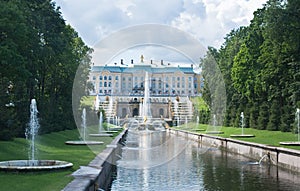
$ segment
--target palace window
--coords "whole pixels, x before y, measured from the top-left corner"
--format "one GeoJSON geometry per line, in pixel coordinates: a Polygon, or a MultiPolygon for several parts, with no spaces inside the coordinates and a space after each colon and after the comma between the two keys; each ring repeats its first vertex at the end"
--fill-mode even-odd
{"type": "Polygon", "coordinates": [[[119,80],[119,76],[115,76],[115,80],[119,80]]]}
{"type": "Polygon", "coordinates": [[[103,83],[102,85],[102,82],[99,82],[99,87],[102,87],[103,83]]]}
{"type": "Polygon", "coordinates": [[[107,80],[107,76],[104,76],[104,80],[107,80]]]}
{"type": "Polygon", "coordinates": [[[160,108],[159,111],[159,115],[162,116],[164,115],[164,111],[163,108],[160,108]]]}
{"type": "Polygon", "coordinates": [[[96,76],[93,76],[92,79],[95,80],[96,80],[96,76]]]}
{"type": "Polygon", "coordinates": [[[109,75],[108,80],[112,80],[112,77],[110,76],[109,75]]]}
{"type": "Polygon", "coordinates": [[[99,80],[102,80],[104,78],[101,76],[99,76],[99,80]]]}
{"type": "Polygon", "coordinates": [[[108,87],[111,87],[111,84],[113,83],[109,82],[108,85],[108,87]]]}
{"type": "Polygon", "coordinates": [[[107,82],[104,82],[104,87],[107,87],[107,82]]]}

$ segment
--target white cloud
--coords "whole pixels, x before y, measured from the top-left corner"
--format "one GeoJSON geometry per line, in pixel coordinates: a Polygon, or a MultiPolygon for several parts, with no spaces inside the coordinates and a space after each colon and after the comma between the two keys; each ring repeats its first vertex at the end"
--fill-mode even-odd
{"type": "MultiPolygon", "coordinates": [[[[154,0],[150,1],[134,0],[117,0],[113,1],[109,0],[55,0],[58,6],[61,6],[61,10],[65,19],[71,24],[87,44],[93,45],[100,40],[119,30],[127,27],[149,23],[170,25],[188,33],[193,36],[206,46],[213,46],[218,48],[223,42],[223,38],[234,28],[244,25],[248,25],[253,16],[251,15],[258,7],[259,9],[266,0],[183,0],[154,0]]],[[[157,36],[157,38],[169,38],[161,34],[152,34],[157,36]]],[[[141,38],[139,35],[137,38],[141,38]]]]}

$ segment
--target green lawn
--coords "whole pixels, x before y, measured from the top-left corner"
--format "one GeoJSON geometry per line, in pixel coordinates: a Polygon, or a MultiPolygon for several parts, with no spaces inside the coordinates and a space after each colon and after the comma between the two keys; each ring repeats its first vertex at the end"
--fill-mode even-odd
{"type": "MultiPolygon", "coordinates": [[[[74,166],[72,168],[63,170],[47,172],[33,172],[29,173],[19,172],[21,173],[13,172],[0,172],[0,190],[6,191],[10,190],[19,191],[42,191],[49,190],[54,191],[63,189],[73,178],[70,175],[81,166],[86,165],[92,160],[94,159],[96,154],[87,146],[78,146],[66,145],[64,141],[73,140],[79,140],[79,133],[77,129],[43,135],[38,137],[37,145],[38,155],[36,158],[41,159],[52,159],[72,162],[74,166]]],[[[27,149],[28,144],[26,140],[21,138],[18,138],[13,141],[0,141],[0,161],[11,160],[20,160],[28,158],[27,149]]],[[[109,137],[100,137],[96,139],[104,142],[104,145],[93,146],[92,150],[99,152],[103,150],[107,144],[111,142],[113,138],[109,137]]],[[[113,135],[116,136],[117,132],[113,135]]]]}
{"type": "MultiPolygon", "coordinates": [[[[300,150],[300,146],[283,146],[279,144],[279,142],[290,141],[297,141],[298,139],[298,135],[293,133],[289,132],[274,131],[260,130],[249,128],[244,128],[244,134],[251,134],[255,135],[255,137],[249,138],[233,138],[236,139],[251,142],[263,144],[273,146],[278,146],[287,148],[300,150]]],[[[212,127],[208,125],[200,124],[198,126],[194,123],[190,123],[190,124],[172,128],[177,129],[185,130],[193,132],[201,133],[205,134],[206,129],[208,128],[212,129],[212,127]],[[197,129],[204,129],[204,131],[197,131],[197,129]]],[[[229,127],[217,127],[217,130],[220,131],[224,132],[224,134],[212,135],[214,136],[218,136],[226,138],[231,138],[230,135],[235,134],[239,134],[243,133],[241,128],[229,127]]]]}
{"type": "Polygon", "coordinates": [[[94,103],[96,96],[85,96],[81,98],[81,106],[93,107],[94,105],[94,103]]]}

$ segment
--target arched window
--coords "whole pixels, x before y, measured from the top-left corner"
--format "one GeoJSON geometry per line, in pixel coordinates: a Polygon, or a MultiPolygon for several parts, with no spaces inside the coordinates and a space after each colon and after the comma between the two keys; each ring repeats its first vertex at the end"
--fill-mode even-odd
{"type": "Polygon", "coordinates": [[[109,75],[108,80],[112,80],[112,77],[110,76],[109,75]]]}
{"type": "Polygon", "coordinates": [[[104,80],[107,80],[107,76],[104,76],[104,80]]]}
{"type": "Polygon", "coordinates": [[[104,82],[104,87],[107,87],[107,82],[104,82]]]}
{"type": "Polygon", "coordinates": [[[104,78],[101,76],[99,76],[99,80],[102,80],[104,78]]]}

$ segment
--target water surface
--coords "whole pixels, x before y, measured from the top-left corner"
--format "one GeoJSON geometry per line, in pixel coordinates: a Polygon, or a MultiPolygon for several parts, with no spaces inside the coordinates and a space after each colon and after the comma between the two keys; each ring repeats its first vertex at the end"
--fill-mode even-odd
{"type": "Polygon", "coordinates": [[[183,191],[205,190],[209,191],[222,190],[226,191],[233,190],[242,190],[251,191],[270,190],[274,191],[279,190],[285,190],[289,191],[296,190],[300,190],[300,174],[282,169],[264,162],[260,165],[251,165],[254,160],[230,153],[214,148],[203,146],[198,143],[188,141],[181,137],[165,133],[146,135],[132,134],[128,133],[128,145],[123,149],[122,158],[118,163],[116,177],[112,184],[111,190],[116,191],[130,191],[134,190],[147,191],[158,191],[156,190],[166,191],[170,190],[183,191]]]}

